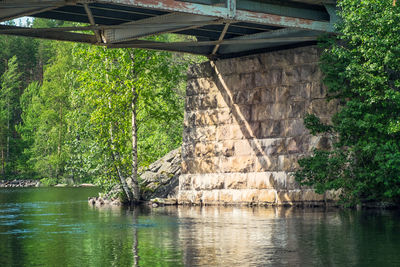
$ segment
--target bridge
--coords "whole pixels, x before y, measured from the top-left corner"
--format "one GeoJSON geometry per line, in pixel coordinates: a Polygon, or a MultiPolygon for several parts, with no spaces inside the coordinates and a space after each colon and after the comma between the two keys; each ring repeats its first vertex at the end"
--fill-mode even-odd
{"type": "Polygon", "coordinates": [[[17,27],[5,24],[0,24],[0,34],[6,34],[86,43],[113,48],[130,47],[192,53],[206,56],[211,60],[192,67],[188,70],[182,152],[182,170],[179,180],[179,202],[201,204],[294,205],[323,205],[338,199],[334,192],[327,192],[323,195],[316,194],[312,188],[299,187],[292,175],[298,168],[297,159],[311,153],[313,148],[330,149],[329,140],[323,136],[312,136],[303,124],[305,113],[313,113],[329,124],[331,117],[338,109],[338,103],[334,101],[326,102],[326,89],[322,82],[322,74],[319,68],[319,59],[321,52],[315,44],[320,35],[334,32],[334,24],[338,20],[334,1],[308,0],[100,0],[86,1],[70,0],[0,0],[0,20],[5,21],[25,16],[79,22],[74,27],[40,28],[17,27]],[[148,37],[169,33],[187,36],[176,42],[160,42],[148,37]]]}
{"type": "Polygon", "coordinates": [[[4,24],[0,25],[0,34],[4,34],[67,41],[80,42],[104,46],[111,48],[140,48],[190,53],[207,56],[211,59],[222,58],[229,58],[315,43],[321,34],[334,32],[334,24],[338,19],[336,12],[336,1],[328,0],[144,0],[0,0],[0,23],[26,16],[76,22],[81,23],[74,27],[40,28],[17,27],[4,24]],[[182,41],[174,42],[163,42],[151,41],[148,37],[165,33],[171,33],[189,36],[182,41]]]}

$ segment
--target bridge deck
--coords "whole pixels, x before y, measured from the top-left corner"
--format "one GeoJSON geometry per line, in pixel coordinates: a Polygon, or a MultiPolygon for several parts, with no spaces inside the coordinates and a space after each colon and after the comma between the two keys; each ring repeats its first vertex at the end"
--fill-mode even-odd
{"type": "Polygon", "coordinates": [[[80,22],[82,26],[38,29],[0,25],[0,34],[5,34],[88,43],[106,46],[111,48],[124,47],[142,48],[182,52],[204,55],[213,58],[227,58],[269,50],[274,50],[284,47],[301,45],[316,41],[322,33],[333,32],[333,25],[337,20],[335,9],[335,1],[329,0],[182,0],[32,0],[25,1],[18,0],[0,0],[0,22],[6,21],[24,16],[80,22]],[[170,33],[181,34],[195,37],[183,42],[165,42],[149,41],[147,37],[164,33],[170,33]]]}

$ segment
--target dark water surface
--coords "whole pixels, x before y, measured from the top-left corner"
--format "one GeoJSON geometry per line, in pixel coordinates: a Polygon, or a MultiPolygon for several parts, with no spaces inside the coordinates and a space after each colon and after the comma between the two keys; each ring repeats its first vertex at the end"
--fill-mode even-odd
{"type": "Polygon", "coordinates": [[[291,208],[275,208],[171,207],[152,209],[146,208],[126,209],[117,207],[111,208],[97,208],[87,205],[87,197],[98,194],[95,188],[26,188],[24,189],[0,189],[0,266],[212,266],[400,266],[400,213],[391,211],[350,211],[291,208]]]}

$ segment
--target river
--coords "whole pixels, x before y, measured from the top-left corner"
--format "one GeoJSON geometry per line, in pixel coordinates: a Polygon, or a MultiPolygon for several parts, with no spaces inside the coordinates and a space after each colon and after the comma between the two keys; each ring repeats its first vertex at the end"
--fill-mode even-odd
{"type": "Polygon", "coordinates": [[[190,207],[167,207],[153,208],[145,207],[129,209],[119,207],[99,208],[89,206],[86,198],[97,194],[97,188],[19,188],[19,189],[0,189],[0,266],[164,266],[400,266],[400,213],[392,211],[354,211],[293,208],[190,207]]]}

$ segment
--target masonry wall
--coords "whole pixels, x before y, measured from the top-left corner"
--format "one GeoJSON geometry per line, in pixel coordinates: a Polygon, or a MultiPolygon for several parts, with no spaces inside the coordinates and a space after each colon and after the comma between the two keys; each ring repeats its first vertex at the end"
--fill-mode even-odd
{"type": "Polygon", "coordinates": [[[337,102],[326,102],[326,91],[321,81],[322,74],[318,67],[320,53],[317,47],[302,47],[246,57],[209,62],[194,66],[190,69],[187,90],[182,152],[183,160],[179,186],[179,201],[182,205],[186,203],[205,204],[249,204],[268,205],[291,204],[322,204],[335,198],[333,194],[318,195],[311,188],[300,188],[291,174],[298,168],[297,159],[310,153],[313,147],[329,149],[327,138],[311,136],[304,126],[303,121],[305,113],[312,113],[322,117],[323,121],[328,121],[337,108],[337,102]]]}

